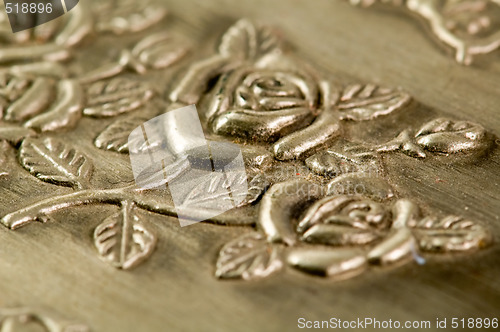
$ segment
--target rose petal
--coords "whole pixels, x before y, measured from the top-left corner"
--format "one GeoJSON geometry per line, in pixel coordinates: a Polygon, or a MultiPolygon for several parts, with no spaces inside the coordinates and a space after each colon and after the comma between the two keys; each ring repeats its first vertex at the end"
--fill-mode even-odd
{"type": "Polygon", "coordinates": [[[268,241],[278,243],[285,243],[292,246],[296,241],[296,234],[291,223],[292,214],[303,207],[303,205],[310,201],[319,197],[321,193],[321,188],[315,184],[302,180],[290,181],[274,184],[263,196],[260,206],[258,220],[259,226],[267,236],[268,241]]]}
{"type": "Polygon", "coordinates": [[[333,224],[317,224],[308,229],[301,238],[302,241],[310,243],[315,243],[340,246],[341,245],[363,245],[372,242],[381,236],[379,233],[372,230],[361,229],[352,227],[333,224]]]}

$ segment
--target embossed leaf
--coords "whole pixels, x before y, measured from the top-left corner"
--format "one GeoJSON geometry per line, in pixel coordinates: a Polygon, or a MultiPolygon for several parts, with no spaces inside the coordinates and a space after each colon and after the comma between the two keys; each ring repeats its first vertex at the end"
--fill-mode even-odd
{"type": "MultiPolygon", "coordinates": [[[[188,43],[184,40],[176,36],[171,35],[170,33],[160,32],[146,37],[136,44],[132,50],[131,54],[137,62],[145,66],[156,69],[168,67],[179,60],[186,55],[189,49],[188,43]]],[[[137,68],[139,72],[141,72],[140,68],[137,68]]]]}
{"type": "Polygon", "coordinates": [[[227,31],[223,36],[219,48],[220,54],[227,57],[236,57],[246,59],[254,59],[259,56],[265,54],[278,47],[280,42],[279,39],[271,29],[267,27],[258,27],[248,20],[242,19],[232,26],[227,31]]]}
{"type": "MultiPolygon", "coordinates": [[[[19,66],[19,75],[7,74],[0,74],[0,116],[10,122],[25,122],[23,126],[29,128],[39,131],[53,131],[58,129],[72,127],[76,125],[82,114],[84,99],[82,86],[75,80],[67,79],[62,79],[55,83],[53,78],[48,77],[51,73],[43,73],[46,77],[28,72],[22,73],[22,66],[19,66]]],[[[43,64],[36,68],[44,70],[43,64]]],[[[10,136],[15,136],[11,129],[10,136]]]]}
{"type": "Polygon", "coordinates": [[[417,222],[412,225],[419,245],[422,250],[434,252],[443,252],[464,251],[482,248],[488,245],[491,241],[491,234],[481,225],[457,216],[447,216],[441,219],[431,217],[427,217],[417,222]]]}
{"type": "MultiPolygon", "coordinates": [[[[247,185],[247,176],[244,170],[239,172],[232,172],[228,173],[214,172],[209,176],[207,176],[191,189],[185,197],[182,204],[184,206],[199,206],[197,207],[206,206],[208,208],[221,199],[224,200],[228,195],[230,191],[237,194],[238,190],[247,185]]],[[[233,200],[239,204],[238,197],[233,197],[233,200]]],[[[239,198],[242,202],[245,199],[239,198]]]]}
{"type": "Polygon", "coordinates": [[[120,212],[105,219],[94,231],[94,243],[102,259],[117,268],[125,269],[129,269],[139,264],[150,256],[154,249],[156,242],[156,235],[144,223],[139,217],[133,204],[125,203],[120,212]]]}
{"type": "Polygon", "coordinates": [[[167,163],[164,168],[163,164],[158,163],[152,164],[148,167],[141,171],[135,178],[137,186],[143,189],[147,189],[164,188],[168,182],[173,180],[182,174],[190,168],[190,164],[187,158],[179,158],[172,162],[167,163]]]}
{"type": "Polygon", "coordinates": [[[421,127],[415,135],[416,143],[421,147],[429,151],[445,154],[454,153],[458,153],[478,155],[490,148],[492,141],[491,136],[484,127],[476,123],[468,121],[456,121],[446,118],[438,118],[428,122],[421,127]]]}
{"type": "Polygon", "coordinates": [[[22,121],[43,111],[50,103],[54,95],[54,80],[44,77],[39,77],[35,78],[25,75],[15,75],[4,72],[0,74],[0,116],[9,121],[22,121]]]}
{"type": "Polygon", "coordinates": [[[82,116],[82,112],[84,105],[84,95],[82,86],[75,80],[60,80],[57,84],[57,95],[55,100],[45,112],[32,118],[23,125],[41,132],[55,131],[55,130],[74,127],[82,116]]]}
{"type": "Polygon", "coordinates": [[[121,119],[113,123],[109,126],[96,137],[95,142],[95,146],[100,149],[113,151],[123,153],[129,153],[128,142],[128,137],[132,131],[144,122],[144,119],[141,117],[129,117],[124,119],[121,119]]]}
{"type": "Polygon", "coordinates": [[[337,107],[341,114],[341,119],[359,121],[370,120],[391,113],[400,109],[405,106],[410,102],[411,98],[407,93],[394,89],[381,88],[371,84],[365,85],[356,84],[348,86],[343,91],[337,107]]]}
{"type": "Polygon", "coordinates": [[[270,184],[266,177],[262,174],[258,174],[250,180],[247,193],[241,193],[236,195],[237,200],[242,195],[243,197],[241,201],[236,207],[240,207],[248,205],[257,202],[260,198],[266,191],[270,184]]]}
{"type": "Polygon", "coordinates": [[[268,243],[263,235],[259,233],[250,233],[230,242],[223,247],[219,254],[216,266],[216,276],[219,278],[239,278],[247,280],[263,278],[268,276],[282,268],[282,262],[279,256],[278,247],[272,245],[268,243]]]}
{"type": "Polygon", "coordinates": [[[23,142],[20,148],[19,155],[19,160],[22,166],[33,175],[43,181],[60,185],[81,189],[90,187],[90,180],[93,170],[93,163],[88,157],[76,149],[68,145],[53,138],[26,138],[23,142]]]}
{"type": "Polygon", "coordinates": [[[114,78],[114,79],[103,81],[99,81],[90,85],[87,91],[88,104],[83,112],[86,116],[107,117],[114,116],[131,111],[135,110],[145,105],[154,95],[154,90],[145,83],[136,80],[123,78],[114,78]]]}
{"type": "Polygon", "coordinates": [[[95,146],[100,149],[118,152],[121,153],[129,153],[129,143],[128,141],[130,133],[136,128],[154,116],[154,112],[147,110],[139,115],[130,115],[127,117],[116,121],[107,127],[99,134],[95,140],[95,146]]]}

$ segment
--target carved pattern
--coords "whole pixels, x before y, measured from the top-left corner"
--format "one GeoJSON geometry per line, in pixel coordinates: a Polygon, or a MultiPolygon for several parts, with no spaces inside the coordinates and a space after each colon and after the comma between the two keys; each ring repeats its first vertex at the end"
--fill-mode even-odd
{"type": "Polygon", "coordinates": [[[454,216],[447,216],[441,219],[433,217],[422,217],[419,207],[407,199],[399,199],[392,203],[386,202],[382,203],[357,195],[341,195],[327,196],[310,204],[303,216],[297,220],[290,213],[290,205],[282,202],[289,201],[295,205],[303,206],[308,204],[310,191],[314,184],[303,181],[282,183],[279,191],[269,191],[260,208],[259,228],[265,234],[254,233],[254,239],[260,240],[259,244],[246,244],[247,235],[226,245],[221,251],[216,273],[217,277],[253,279],[269,275],[282,267],[285,262],[291,267],[306,273],[342,279],[354,276],[366,271],[369,266],[378,265],[388,266],[413,260],[422,262],[419,252],[456,252],[483,248],[491,242],[491,236],[480,224],[454,216]],[[232,254],[236,255],[235,246],[264,251],[273,258],[265,257],[269,260],[268,269],[261,268],[265,258],[259,258],[259,263],[252,263],[253,255],[244,256],[246,264],[231,264],[232,254]],[[255,266],[261,266],[260,273],[254,273],[255,266]],[[225,273],[227,269],[234,273],[225,273]]]}
{"type": "Polygon", "coordinates": [[[108,63],[80,77],[79,81],[83,83],[90,83],[107,78],[116,76],[127,71],[131,71],[140,74],[144,74],[149,70],[160,69],[164,69],[181,60],[190,51],[190,45],[186,41],[168,33],[161,32],[147,36],[141,40],[130,49],[123,49],[118,59],[114,62],[108,63]]]}
{"type": "MultiPolygon", "coordinates": [[[[128,50],[121,51],[120,59],[70,81],[83,90],[85,103],[74,113],[95,116],[121,116],[98,135],[94,143],[100,149],[123,153],[128,153],[127,137],[130,131],[160,112],[200,102],[201,116],[210,139],[240,143],[249,176],[249,193],[237,209],[211,219],[213,223],[257,226],[257,231],[225,244],[217,260],[216,275],[221,278],[257,279],[268,276],[286,265],[310,273],[341,278],[357,275],[373,265],[388,265],[413,258],[420,262],[419,252],[466,251],[483,247],[491,241],[490,234],[481,224],[449,216],[420,215],[420,208],[394,190],[384,168],[382,154],[401,152],[420,158],[438,155],[452,161],[463,157],[472,160],[492,148],[493,136],[478,124],[438,118],[415,130],[408,128],[395,139],[383,144],[346,141],[342,136],[347,122],[376,121],[381,117],[408,110],[411,99],[405,91],[366,84],[349,84],[341,86],[283,49],[281,41],[271,29],[242,20],[228,29],[214,55],[191,64],[178,83],[166,94],[156,91],[135,79],[118,76],[129,69],[135,74],[147,74],[148,70],[168,66],[178,59],[181,51],[170,52],[169,38],[162,34],[147,37],[128,50]],[[167,95],[169,100],[163,101],[160,95],[167,95]]],[[[146,219],[140,217],[141,210],[175,216],[175,207],[167,191],[159,189],[139,189],[134,185],[109,188],[95,187],[89,177],[91,160],[73,147],[43,136],[44,129],[68,128],[72,125],[27,126],[37,115],[20,126],[10,125],[0,128],[0,137],[19,148],[20,162],[31,174],[44,181],[72,187],[76,192],[51,197],[3,216],[0,222],[13,229],[34,221],[47,221],[49,215],[58,210],[83,205],[118,205],[121,211],[104,219],[94,232],[94,242],[101,258],[117,268],[128,269],[144,261],[154,250],[156,235],[146,219]]],[[[3,114],[18,114],[9,109],[11,100],[30,91],[30,81],[19,80],[19,88],[1,90],[3,114]]],[[[176,138],[184,129],[173,121],[165,129],[167,135],[164,140],[143,149],[179,148],[176,138]]],[[[144,183],[156,184],[166,182],[153,171],[144,175],[144,183]]],[[[173,176],[181,175],[188,161],[181,158],[168,167],[176,168],[173,176]]],[[[13,76],[32,72],[32,68],[17,68],[13,76]]],[[[52,77],[46,71],[37,70],[34,77],[52,77]]],[[[240,178],[229,179],[237,183],[240,178]]]]}
{"type": "Polygon", "coordinates": [[[0,51],[0,63],[7,63],[30,60],[41,61],[59,61],[71,58],[71,48],[76,46],[96,32],[100,33],[110,32],[117,34],[136,32],[146,29],[159,22],[166,16],[167,12],[163,6],[156,4],[152,1],[143,1],[138,5],[134,0],[107,0],[105,1],[82,1],[60,19],[50,21],[40,26],[14,34],[12,35],[4,5],[0,6],[0,43],[3,47],[0,51]]]}
{"type": "Polygon", "coordinates": [[[500,1],[496,0],[444,0],[440,1],[434,0],[349,0],[351,4],[366,7],[370,6],[377,2],[398,6],[403,6],[411,12],[416,14],[426,20],[430,26],[432,32],[441,42],[455,50],[455,58],[458,63],[468,65],[472,63],[474,57],[477,55],[490,53],[500,48],[500,1]]]}
{"type": "Polygon", "coordinates": [[[34,134],[33,130],[40,132],[51,131],[74,126],[81,117],[81,113],[83,106],[83,89],[75,80],[67,79],[61,79],[57,81],[51,77],[39,75],[34,75],[28,72],[19,74],[7,73],[0,73],[0,81],[1,87],[0,98],[3,119],[9,124],[21,123],[25,129],[14,127],[10,125],[0,127],[0,135],[15,144],[25,136],[30,136],[34,134]]]}
{"type": "Polygon", "coordinates": [[[200,100],[209,81],[218,78],[209,108],[204,115],[212,132],[217,135],[238,136],[249,142],[262,141],[273,143],[274,158],[283,161],[297,159],[314,151],[331,142],[341,133],[341,120],[369,120],[402,109],[410,100],[409,95],[401,91],[382,88],[372,85],[349,85],[342,91],[333,83],[322,77],[306,64],[280,49],[280,43],[269,28],[255,26],[247,20],[241,20],[228,30],[222,39],[218,54],[191,66],[187,73],[170,95],[172,102],[194,103],[200,100]],[[239,53],[235,51],[236,44],[239,49],[239,53]]]}
{"type": "Polygon", "coordinates": [[[185,41],[173,35],[162,33],[154,34],[142,39],[130,50],[122,50],[120,59],[77,77],[70,77],[66,69],[54,61],[65,60],[71,56],[70,48],[75,46],[94,31],[133,32],[145,29],[161,20],[166,15],[166,10],[150,1],[142,2],[139,9],[142,14],[141,18],[134,14],[138,11],[136,4],[129,1],[108,1],[82,2],[62,18],[13,35],[10,31],[5,11],[0,11],[0,42],[7,45],[0,50],[0,63],[7,62],[14,65],[0,70],[0,121],[0,140],[6,140],[17,146],[24,138],[36,136],[40,133],[75,128],[82,115],[99,116],[114,116],[134,110],[146,104],[155,94],[153,90],[137,80],[126,78],[114,78],[128,68],[142,74],[149,69],[165,69],[186,55],[189,47],[185,41]],[[92,19],[92,11],[100,13],[99,17],[106,17],[105,26],[102,21],[92,19]]]}
{"type": "Polygon", "coordinates": [[[19,155],[20,162],[24,168],[28,170],[31,174],[44,181],[60,185],[70,186],[76,189],[90,188],[90,180],[93,170],[93,164],[87,157],[80,152],[52,138],[47,138],[43,140],[29,138],[24,140],[20,148],[19,155]]]}
{"type": "Polygon", "coordinates": [[[154,249],[156,242],[156,237],[154,233],[149,230],[139,218],[135,211],[134,205],[126,201],[124,201],[120,213],[107,218],[95,229],[94,236],[94,241],[99,253],[104,260],[119,268],[128,269],[138,264],[149,256],[154,249]]]}
{"type": "Polygon", "coordinates": [[[154,91],[148,85],[135,80],[130,80],[122,78],[116,78],[106,81],[99,81],[90,85],[87,91],[88,105],[83,111],[84,115],[99,117],[112,117],[135,110],[145,105],[154,95],[154,91]]]}
{"type": "Polygon", "coordinates": [[[414,135],[410,135],[410,130],[405,130],[398,135],[395,139],[380,145],[375,148],[377,152],[383,152],[400,151],[410,156],[418,158],[426,158],[429,153],[441,156],[447,156],[452,155],[470,159],[480,156],[489,150],[492,146],[494,141],[489,133],[479,124],[467,121],[456,121],[445,118],[437,118],[423,125],[414,135]]]}
{"type": "Polygon", "coordinates": [[[258,233],[250,233],[235,240],[225,245],[220,252],[217,264],[216,276],[220,278],[241,278],[247,280],[261,278],[268,276],[278,271],[283,265],[279,258],[279,248],[272,246],[265,241],[265,237],[258,233]]]}
{"type": "Polygon", "coordinates": [[[128,137],[133,130],[148,120],[154,117],[159,112],[154,108],[147,108],[145,109],[127,116],[116,121],[107,127],[95,138],[95,146],[100,149],[124,153],[129,153],[128,142],[128,137]]]}

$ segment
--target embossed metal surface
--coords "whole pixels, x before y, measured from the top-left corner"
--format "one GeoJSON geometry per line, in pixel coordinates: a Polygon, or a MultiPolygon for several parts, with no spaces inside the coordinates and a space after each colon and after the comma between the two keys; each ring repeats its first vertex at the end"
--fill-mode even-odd
{"type": "MultiPolygon", "coordinates": [[[[500,220],[500,116],[499,16],[498,1],[364,1],[257,1],[238,3],[220,0],[188,1],[83,1],[64,17],[12,35],[4,10],[0,11],[0,224],[1,253],[0,268],[0,330],[20,330],[27,324],[49,331],[199,331],[272,331],[295,330],[301,317],[311,320],[373,318],[405,321],[500,316],[499,224],[500,220]],[[248,192],[237,207],[205,222],[180,228],[169,189],[143,189],[135,183],[129,159],[129,134],[151,118],[195,103],[207,140],[236,143],[241,149],[248,178],[248,192]],[[425,37],[426,24],[441,43],[453,48],[459,63],[425,37]],[[408,23],[404,10],[424,18],[424,25],[408,23]],[[374,7],[363,10],[350,4],[374,7]]],[[[149,142],[143,149],[183,150],[183,127],[172,117],[161,140],[149,142]]],[[[168,174],[181,175],[187,160],[179,159],[168,165],[168,174]]],[[[201,199],[195,190],[182,199],[191,202],[201,199]]],[[[200,188],[209,192],[216,185],[209,178],[200,188]]],[[[227,187],[236,186],[241,177],[228,178],[227,187]]],[[[153,173],[151,181],[167,182],[153,173]]]]}

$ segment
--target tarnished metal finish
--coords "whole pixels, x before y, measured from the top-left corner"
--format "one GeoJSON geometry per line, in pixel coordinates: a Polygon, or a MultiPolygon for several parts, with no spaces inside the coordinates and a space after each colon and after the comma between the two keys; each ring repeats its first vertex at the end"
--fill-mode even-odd
{"type": "MultiPolygon", "coordinates": [[[[297,329],[297,319],[328,320],[333,316],[347,321],[365,317],[398,320],[431,320],[438,318],[497,317],[500,294],[498,235],[500,231],[499,140],[500,69],[495,51],[499,46],[498,1],[367,1],[349,2],[375,8],[363,11],[344,1],[258,1],[235,3],[220,0],[185,2],[83,1],[66,15],[33,29],[11,34],[4,11],[0,11],[0,206],[2,257],[0,272],[0,330],[9,331],[28,323],[48,331],[157,331],[164,330],[277,331],[297,329]],[[154,117],[195,103],[204,133],[214,147],[229,143],[241,148],[249,191],[237,198],[237,207],[198,224],[180,228],[170,190],[156,188],[184,174],[197,155],[182,156],[135,180],[129,156],[134,150],[183,152],[189,144],[190,125],[173,115],[157,135],[159,139],[129,141],[129,134],[154,117]],[[421,37],[422,28],[399,18],[404,10],[425,18],[436,38],[456,51],[456,60],[469,66],[460,66],[421,37]],[[51,310],[84,324],[65,325],[51,310]],[[382,8],[405,7],[390,12],[382,8]]],[[[228,188],[241,185],[241,176],[223,178],[228,188]]],[[[195,190],[186,192],[184,200],[196,203],[202,196],[195,190]]],[[[207,178],[197,189],[213,190],[214,180],[207,178]]],[[[193,204],[192,219],[204,214],[199,205],[193,204]]],[[[222,161],[235,157],[216,150],[222,161]]]]}

